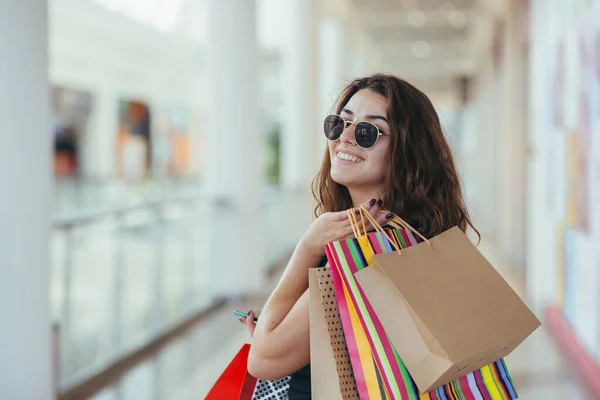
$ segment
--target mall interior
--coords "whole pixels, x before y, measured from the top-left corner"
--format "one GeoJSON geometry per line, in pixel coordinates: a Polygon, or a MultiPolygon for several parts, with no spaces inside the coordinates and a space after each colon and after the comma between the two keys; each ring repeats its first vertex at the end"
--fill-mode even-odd
{"type": "Polygon", "coordinates": [[[311,184],[324,154],[323,118],[332,112],[337,94],[351,79],[379,72],[397,75],[426,93],[434,103],[455,158],[468,208],[483,239],[478,247],[544,324],[505,360],[522,400],[600,399],[600,0],[0,0],[0,182],[4,188],[0,200],[0,400],[201,400],[249,335],[232,310],[260,310],[298,241],[314,218],[311,184]]]}

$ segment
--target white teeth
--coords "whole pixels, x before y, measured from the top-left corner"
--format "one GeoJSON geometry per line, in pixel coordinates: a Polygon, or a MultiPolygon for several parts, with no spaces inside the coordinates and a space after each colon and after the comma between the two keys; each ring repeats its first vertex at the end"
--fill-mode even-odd
{"type": "Polygon", "coordinates": [[[363,160],[348,154],[340,152],[338,152],[337,155],[338,158],[344,160],[354,162],[361,162],[365,160],[363,160]]]}

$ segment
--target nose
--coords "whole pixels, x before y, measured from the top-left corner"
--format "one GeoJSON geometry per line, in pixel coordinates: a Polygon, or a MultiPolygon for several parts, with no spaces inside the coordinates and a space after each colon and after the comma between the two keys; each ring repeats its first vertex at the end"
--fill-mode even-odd
{"type": "Polygon", "coordinates": [[[347,143],[352,145],[356,145],[354,135],[355,125],[356,124],[352,123],[345,127],[345,128],[340,137],[340,141],[343,143],[347,143]]]}

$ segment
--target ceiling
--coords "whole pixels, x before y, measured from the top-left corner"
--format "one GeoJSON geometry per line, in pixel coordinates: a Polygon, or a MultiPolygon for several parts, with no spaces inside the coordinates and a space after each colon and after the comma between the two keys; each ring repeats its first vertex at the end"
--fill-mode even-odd
{"type": "Polygon", "coordinates": [[[350,0],[356,8],[358,19],[366,25],[365,30],[372,43],[380,49],[385,62],[394,72],[435,91],[444,91],[449,89],[459,76],[474,74],[482,54],[488,48],[493,30],[493,10],[489,6],[490,0],[350,0]]]}
{"type": "MultiPolygon", "coordinates": [[[[319,4],[326,4],[330,13],[349,22],[366,36],[369,44],[381,53],[384,68],[407,79],[429,93],[446,93],[455,91],[458,77],[474,74],[491,45],[495,19],[504,1],[500,0],[327,0],[319,4]]],[[[146,0],[142,6],[139,0],[91,0],[89,1],[128,16],[135,21],[154,27],[157,31],[170,32],[202,42],[206,41],[207,0],[146,0]]],[[[285,30],[284,19],[279,16],[275,6],[282,2],[276,0],[259,0],[259,5],[269,10],[268,19],[262,22],[270,28],[267,35],[261,35],[265,29],[259,31],[259,35],[268,49],[282,47],[282,35],[277,33],[285,30]]],[[[57,3],[62,3],[66,0],[53,0],[57,3]]]]}

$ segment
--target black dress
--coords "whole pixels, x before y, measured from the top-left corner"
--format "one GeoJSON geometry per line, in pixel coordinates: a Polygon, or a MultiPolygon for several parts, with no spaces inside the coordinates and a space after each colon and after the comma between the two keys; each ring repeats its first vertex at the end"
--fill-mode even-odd
{"type": "Polygon", "coordinates": [[[310,364],[297,371],[290,375],[289,388],[289,400],[311,400],[311,381],[310,364]]]}
{"type": "MultiPolygon", "coordinates": [[[[306,366],[295,372],[290,375],[289,388],[289,400],[311,400],[311,379],[310,364],[306,366]]],[[[320,262],[318,266],[319,268],[324,267],[327,263],[327,258],[323,257],[320,262]]]]}

